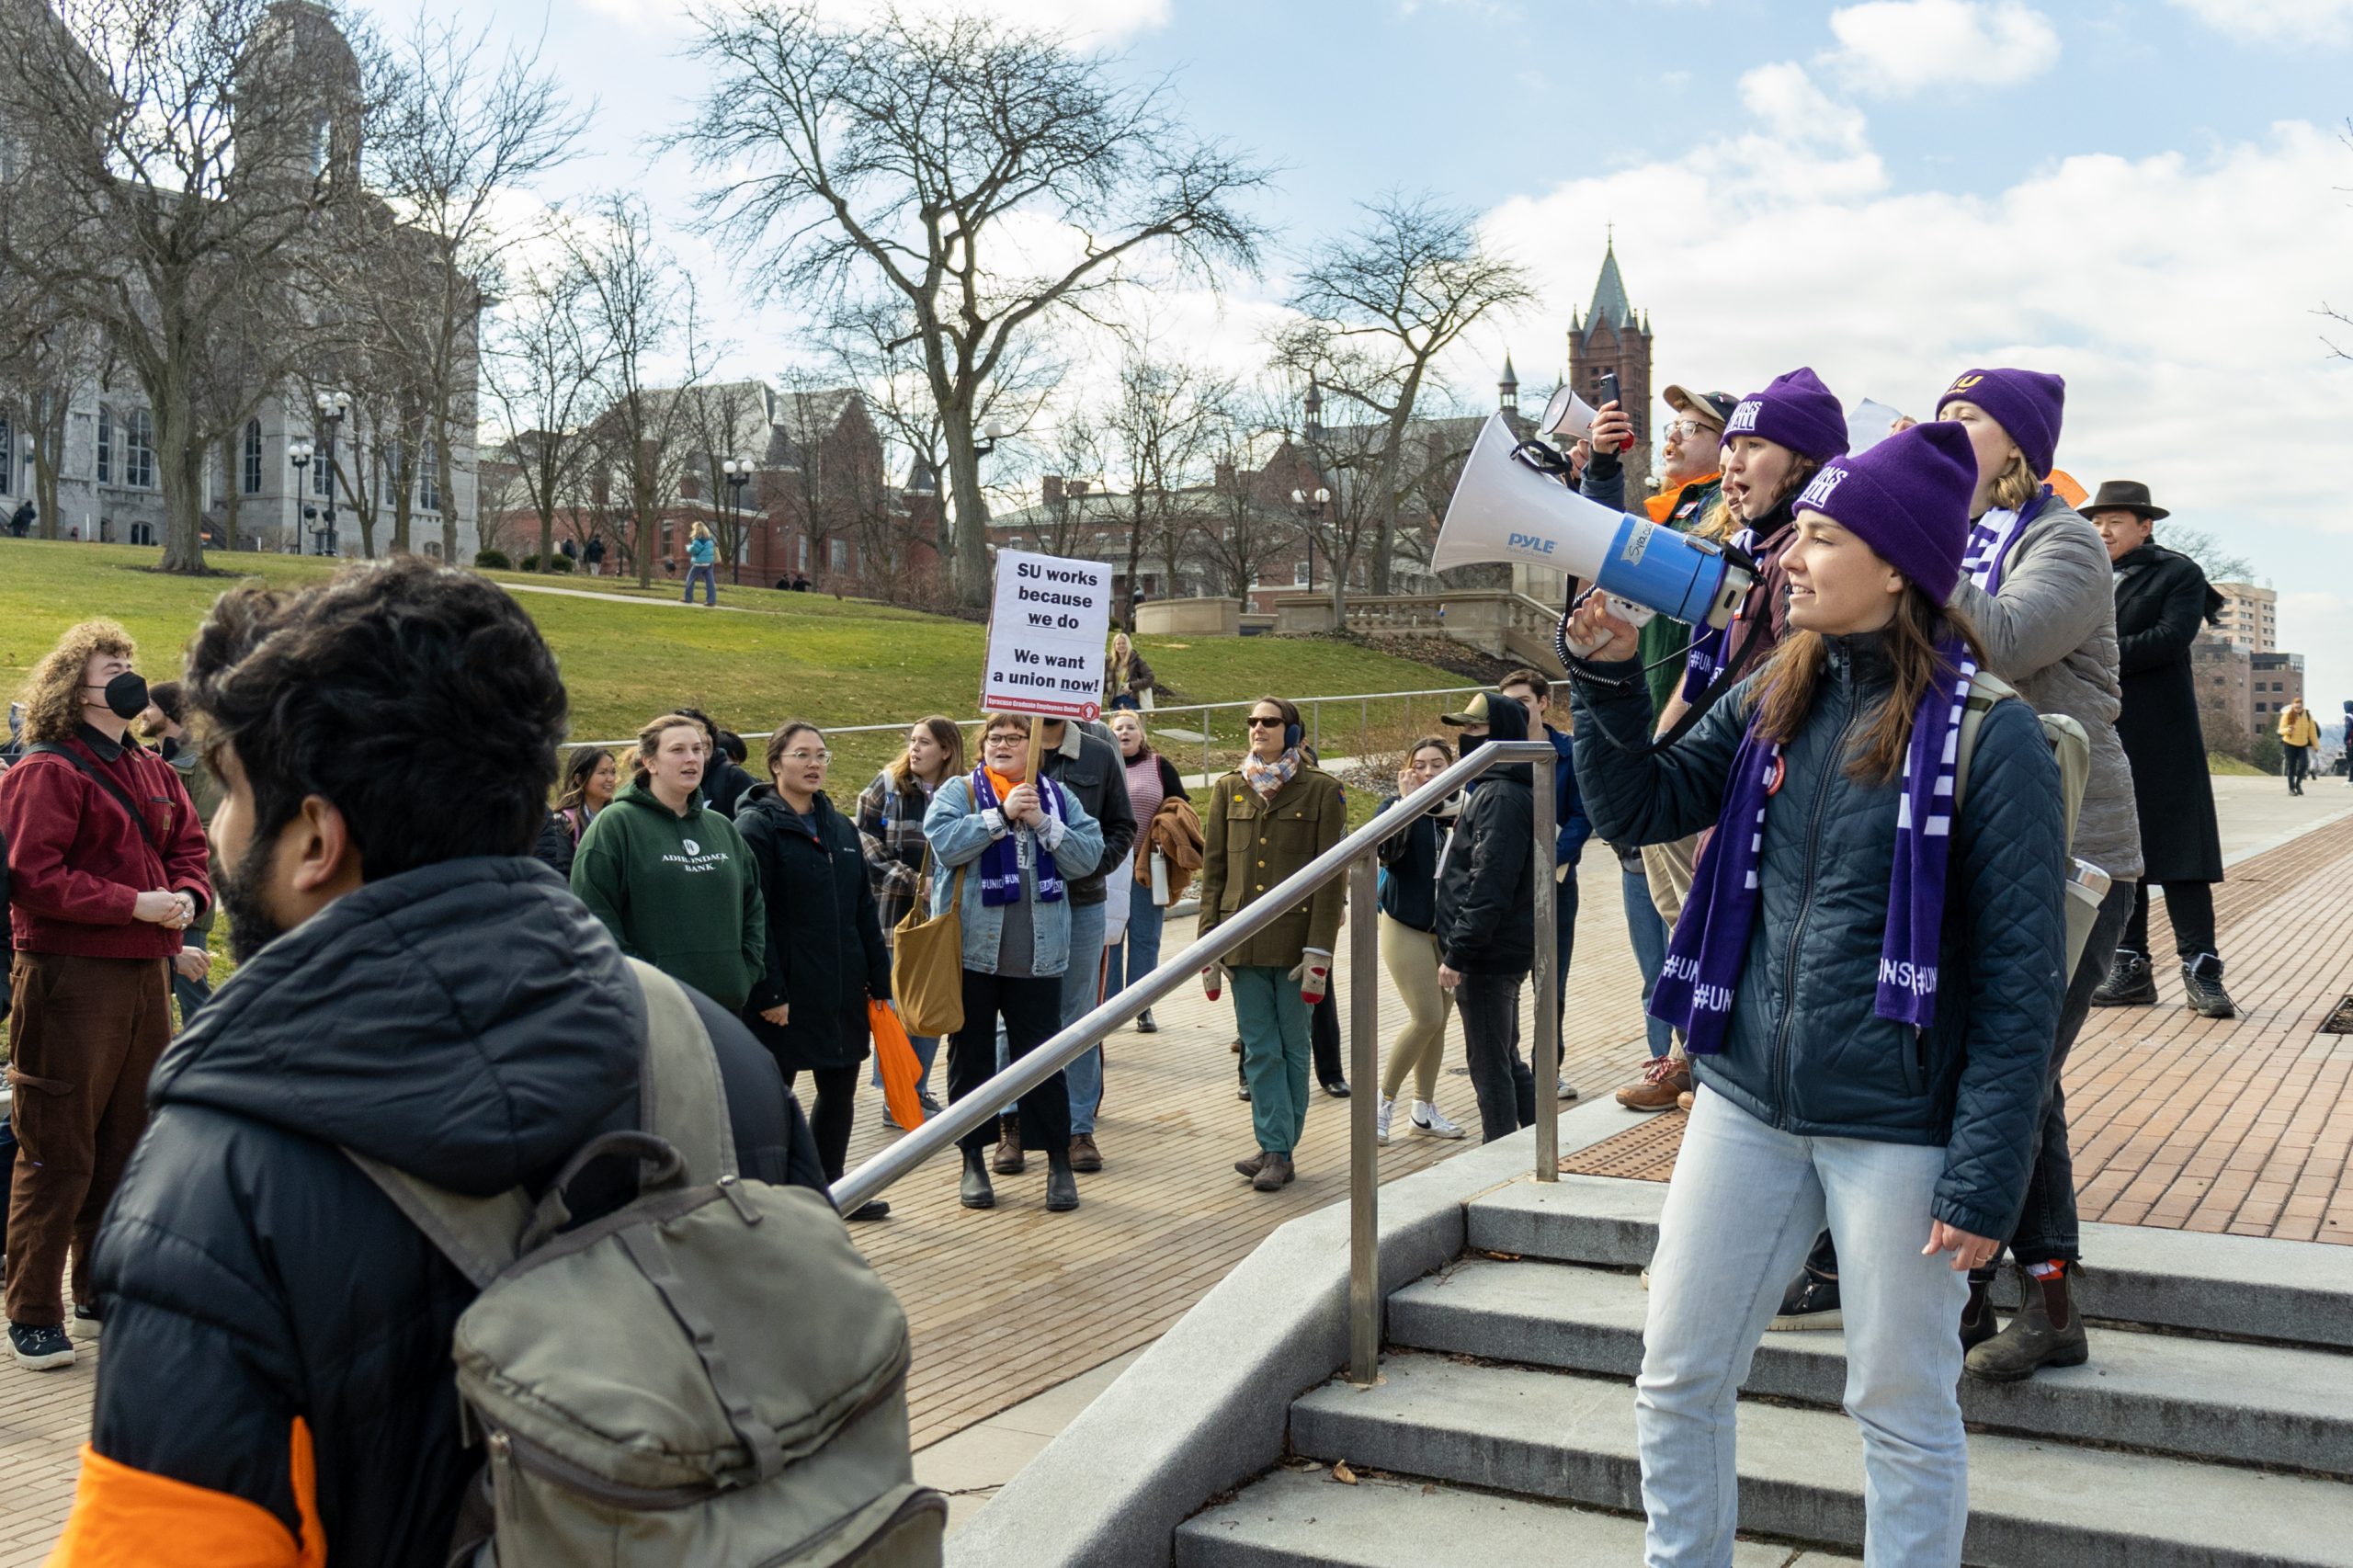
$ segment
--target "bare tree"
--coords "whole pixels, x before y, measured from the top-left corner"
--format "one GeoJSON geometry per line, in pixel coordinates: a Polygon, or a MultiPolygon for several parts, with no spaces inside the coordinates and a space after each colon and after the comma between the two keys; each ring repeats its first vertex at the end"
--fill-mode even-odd
{"type": "Polygon", "coordinates": [[[707,220],[750,254],[759,249],[767,287],[787,296],[823,297],[880,286],[904,299],[940,422],[957,520],[955,552],[959,592],[969,606],[983,603],[990,580],[975,435],[989,383],[1020,339],[1056,310],[1086,312],[1149,262],[1166,261],[1213,279],[1220,266],[1256,267],[1261,231],[1236,203],[1266,182],[1266,171],[1231,150],[1192,135],[1176,118],[1165,83],[1132,91],[1112,84],[1102,57],[1074,53],[1063,40],[970,11],[935,22],[891,8],[864,28],[822,22],[813,0],[754,0],[746,8],[710,6],[699,18],[707,92],[698,116],[676,138],[714,182],[700,199],[707,220]],[[1003,233],[1016,215],[1063,224],[1078,256],[1040,262],[1036,243],[1003,233]]]}
{"type": "Polygon", "coordinates": [[[701,359],[693,348],[699,333],[692,290],[684,281],[676,259],[655,237],[650,212],[637,198],[619,194],[603,199],[595,210],[597,233],[580,245],[590,330],[604,347],[606,406],[593,426],[605,503],[612,507],[618,542],[634,566],[641,587],[651,583],[655,549],[666,512],[676,497],[693,381],[667,389],[654,384],[658,364],[683,343],[690,364],[701,359]],[[615,504],[609,493],[617,485],[621,498],[615,504]]]}
{"type": "MultiPolygon", "coordinates": [[[[1116,395],[1102,413],[1102,425],[1125,495],[1117,507],[1126,527],[1124,559],[1128,597],[1120,619],[1132,625],[1137,582],[1148,550],[1182,539],[1191,527],[1188,490],[1195,484],[1221,434],[1219,415],[1234,394],[1234,382],[1183,360],[1155,358],[1148,342],[1131,346],[1120,365],[1116,395]]],[[[1157,552],[1171,562],[1168,581],[1176,581],[1173,548],[1157,552]]]]}
{"type": "Polygon", "coordinates": [[[53,540],[60,536],[59,477],[63,470],[70,403],[76,389],[100,379],[105,347],[97,329],[55,307],[53,301],[21,275],[0,278],[0,415],[16,434],[32,473],[38,537],[53,540]]]}
{"type": "Polygon", "coordinates": [[[524,271],[501,302],[484,367],[486,387],[506,432],[506,453],[523,500],[538,517],[538,566],[541,573],[551,572],[557,515],[578,500],[592,447],[585,426],[597,412],[601,381],[611,361],[611,342],[595,328],[596,297],[585,259],[568,244],[553,260],[524,271]]]}
{"type": "Polygon", "coordinates": [[[34,281],[70,314],[98,328],[147,398],[166,521],[165,570],[203,572],[201,469],[219,434],[202,426],[197,383],[219,319],[243,302],[270,300],[287,357],[306,347],[303,296],[294,260],[358,187],[355,142],[358,111],[357,67],[326,13],[254,0],[17,0],[0,31],[0,81],[6,82],[10,157],[0,161],[0,273],[34,281]]]}
{"type": "MultiPolygon", "coordinates": [[[[1233,389],[1209,411],[1204,448],[1214,459],[1215,473],[1207,508],[1209,519],[1196,533],[1198,551],[1227,594],[1244,600],[1267,570],[1296,550],[1302,533],[1302,520],[1280,493],[1283,476],[1264,472],[1267,458],[1281,448],[1285,403],[1261,387],[1233,389]]],[[[1164,537],[1165,562],[1173,583],[1178,575],[1180,541],[1173,535],[1164,537]]]]}
{"type": "Polygon", "coordinates": [[[1512,312],[1535,298],[1524,269],[1484,250],[1471,210],[1441,205],[1434,197],[1392,194],[1365,206],[1366,222],[1355,233],[1326,244],[1311,256],[1290,301],[1307,319],[1283,335],[1279,352],[1299,369],[1315,373],[1327,392],[1361,405],[1379,418],[1383,427],[1377,458],[1363,479],[1374,494],[1381,526],[1370,553],[1372,592],[1389,594],[1399,505],[1410,486],[1404,449],[1408,426],[1438,357],[1484,315],[1512,312]]]}
{"type": "Polygon", "coordinates": [[[690,368],[691,391],[680,393],[686,403],[684,438],[691,449],[685,457],[699,489],[709,501],[716,543],[722,559],[731,563],[732,581],[739,584],[746,538],[745,516],[736,498],[741,487],[729,483],[728,464],[744,460],[759,460],[765,451],[753,449],[756,442],[765,447],[768,412],[765,390],[756,381],[708,380],[698,366],[690,368]]]}

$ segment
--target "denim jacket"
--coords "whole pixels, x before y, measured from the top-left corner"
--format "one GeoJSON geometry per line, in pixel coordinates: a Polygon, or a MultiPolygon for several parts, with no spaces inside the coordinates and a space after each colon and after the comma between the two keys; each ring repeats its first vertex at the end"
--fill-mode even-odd
{"type": "MultiPolygon", "coordinates": [[[[935,859],[929,906],[935,915],[944,912],[959,870],[966,871],[961,903],[964,969],[979,972],[995,973],[1004,922],[1003,909],[983,904],[979,863],[985,850],[1006,832],[997,812],[977,812],[969,775],[946,781],[936,792],[923,821],[935,859]]],[[[1067,790],[1062,790],[1068,815],[1060,823],[1051,819],[1035,835],[1052,857],[1064,883],[1062,900],[1037,903],[1034,862],[1023,873],[1023,895],[1033,902],[1034,956],[1030,973],[1042,978],[1063,975],[1069,964],[1070,891],[1074,879],[1093,869],[1103,856],[1103,830],[1067,790]]],[[[1014,829],[1018,838],[1033,837],[1032,828],[1014,829]]]]}

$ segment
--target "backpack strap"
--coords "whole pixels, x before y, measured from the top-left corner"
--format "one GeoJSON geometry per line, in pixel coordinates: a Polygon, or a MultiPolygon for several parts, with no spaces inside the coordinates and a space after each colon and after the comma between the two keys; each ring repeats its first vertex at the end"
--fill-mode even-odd
{"type": "Polygon", "coordinates": [[[669,1142],[684,1159],[689,1184],[709,1185],[738,1169],[725,1096],[714,1048],[690,998],[676,981],[642,960],[629,959],[642,994],[646,1017],[645,1049],[641,1070],[640,1129],[669,1142]]]}
{"type": "Polygon", "coordinates": [[[95,767],[77,752],[63,744],[43,742],[31,744],[24,748],[24,755],[52,755],[60,756],[120,803],[143,838],[162,856],[165,848],[144,815],[131,799],[113,778],[95,767]]]}
{"type": "MultiPolygon", "coordinates": [[[[2061,768],[2063,814],[2066,844],[2071,849],[2089,771],[2089,736],[2078,722],[2064,715],[2037,712],[2038,721],[2061,768]]],[[[1974,675],[1965,705],[1957,743],[1952,812],[1958,818],[1967,793],[1976,742],[1985,716],[2002,700],[2023,699],[2012,686],[1982,668],[1974,675]]]]}
{"type": "MultiPolygon", "coordinates": [[[[706,1185],[736,1173],[736,1157],[714,1050],[690,999],[678,983],[646,963],[631,959],[645,1009],[645,1049],[641,1067],[640,1127],[634,1133],[606,1134],[575,1154],[550,1193],[554,1224],[569,1221],[562,1206],[563,1188],[585,1160],[647,1142],[648,1132],[668,1142],[684,1161],[688,1181],[706,1185]]],[[[344,1153],[471,1282],[483,1289],[515,1262],[539,1209],[520,1187],[480,1199],[453,1192],[346,1147],[344,1153]]],[[[661,1158],[642,1159],[643,1179],[675,1176],[677,1169],[661,1158]]]]}
{"type": "Polygon", "coordinates": [[[1962,714],[1956,749],[1952,812],[1957,819],[1968,790],[1970,774],[1979,731],[1987,713],[1999,701],[2018,696],[2013,687],[1982,667],[1973,675],[1962,714]]]}

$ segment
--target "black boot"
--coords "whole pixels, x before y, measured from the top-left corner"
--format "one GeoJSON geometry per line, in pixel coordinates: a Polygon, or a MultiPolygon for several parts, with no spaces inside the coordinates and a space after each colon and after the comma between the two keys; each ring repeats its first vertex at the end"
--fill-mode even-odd
{"type": "Polygon", "coordinates": [[[1074,1210],[1080,1205],[1073,1167],[1068,1155],[1065,1152],[1058,1155],[1050,1153],[1048,1179],[1046,1188],[1046,1207],[1049,1211],[1060,1212],[1074,1210]]]}
{"type": "Polygon", "coordinates": [[[978,1210],[993,1209],[995,1202],[995,1195],[984,1154],[975,1150],[965,1152],[960,1190],[960,1202],[963,1208],[978,1210]]]}
{"type": "Polygon", "coordinates": [[[1968,1351],[1964,1365],[1968,1374],[1990,1381],[2023,1381],[2042,1366],[2082,1366],[2089,1358],[2086,1334],[2069,1297],[2073,1265],[2040,1281],[2020,1266],[2022,1306],[2018,1315],[1995,1337],[1968,1351]]]}
{"type": "Polygon", "coordinates": [[[2216,955],[2206,954],[2182,966],[2187,1005],[2203,1017],[2224,1019],[2237,1016],[2237,1008],[2222,985],[2223,965],[2216,955]]]}
{"type": "Polygon", "coordinates": [[[2095,1006],[2150,1006],[2158,1000],[2153,971],[2146,956],[2120,947],[2113,956],[2109,974],[2093,994],[2090,1004],[2095,1006]]]}
{"type": "Polygon", "coordinates": [[[2000,1331],[2000,1325],[1990,1298],[1992,1279],[1990,1276],[1983,1281],[1972,1276],[1968,1297],[1960,1320],[1960,1340],[1964,1352],[1995,1338],[2000,1331]]]}

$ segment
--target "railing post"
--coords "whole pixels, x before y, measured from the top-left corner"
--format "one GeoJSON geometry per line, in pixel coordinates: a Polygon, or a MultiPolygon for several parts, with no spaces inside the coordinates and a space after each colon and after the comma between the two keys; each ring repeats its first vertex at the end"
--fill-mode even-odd
{"type": "Polygon", "coordinates": [[[1377,1381],[1381,1327],[1378,1242],[1378,1152],[1374,1138],[1379,1071],[1378,1013],[1380,992],[1377,917],[1378,851],[1368,851],[1349,868],[1350,1015],[1350,1187],[1349,1381],[1366,1386],[1377,1381]]]}
{"type": "Polygon", "coordinates": [[[1557,1181],[1561,1024],[1556,971],[1558,960],[1557,802],[1555,770],[1563,764],[1555,756],[1537,764],[1532,769],[1534,816],[1534,1005],[1535,1036],[1532,1068],[1536,1082],[1536,1136],[1535,1177],[1540,1182],[1557,1181]]]}

